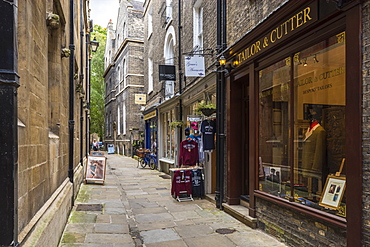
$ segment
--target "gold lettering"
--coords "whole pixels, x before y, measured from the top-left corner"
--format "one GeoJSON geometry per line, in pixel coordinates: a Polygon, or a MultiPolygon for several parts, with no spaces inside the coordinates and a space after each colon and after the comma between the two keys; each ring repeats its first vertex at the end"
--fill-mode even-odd
{"type": "Polygon", "coordinates": [[[292,22],[291,23],[291,31],[294,31],[294,18],[296,18],[296,16],[291,17],[288,21],[292,22]]]}
{"type": "Polygon", "coordinates": [[[285,33],[283,34],[287,35],[288,33],[287,25],[287,21],[286,21],[280,26],[284,26],[285,33]]]}
{"type": "Polygon", "coordinates": [[[256,44],[256,53],[259,53],[257,52],[261,51],[260,45],[260,41],[257,41],[256,44]]]}
{"type": "Polygon", "coordinates": [[[244,51],[240,53],[240,59],[238,59],[242,62],[246,60],[245,55],[245,49],[244,51]]]}
{"type": "Polygon", "coordinates": [[[277,33],[277,39],[281,39],[283,36],[283,34],[281,26],[277,28],[276,27],[277,33]],[[280,29],[280,33],[279,35],[279,31],[280,29]]]}
{"type": "Polygon", "coordinates": [[[256,47],[254,43],[251,47],[251,55],[255,55],[256,53],[256,47]]]}
{"type": "Polygon", "coordinates": [[[296,26],[297,28],[301,26],[302,24],[303,26],[304,21],[303,23],[302,11],[298,12],[300,13],[297,13],[296,17],[297,21],[297,25],[296,26]]]}
{"type": "MultiPolygon", "coordinates": [[[[311,7],[307,7],[299,12],[278,26],[265,36],[249,46],[239,54],[237,56],[240,63],[248,59],[264,49],[264,48],[268,47],[270,42],[273,43],[281,39],[286,35],[305,24],[308,21],[312,20],[311,13],[311,7]]],[[[319,79],[323,78],[327,75],[319,75],[319,79]]]]}
{"type": "Polygon", "coordinates": [[[311,9],[312,8],[308,7],[303,10],[304,14],[304,23],[305,23],[310,20],[312,19],[309,15],[311,9]]]}
{"type": "Polygon", "coordinates": [[[271,43],[272,43],[276,42],[276,38],[274,41],[273,38],[273,33],[277,31],[276,30],[275,28],[271,33],[270,35],[270,39],[271,43]]]}

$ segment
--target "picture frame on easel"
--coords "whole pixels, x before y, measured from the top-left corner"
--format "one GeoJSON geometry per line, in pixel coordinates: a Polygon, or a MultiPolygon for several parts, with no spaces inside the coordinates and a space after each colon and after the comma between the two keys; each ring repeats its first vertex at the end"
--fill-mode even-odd
{"type": "Polygon", "coordinates": [[[346,178],[332,175],[328,175],[321,198],[319,204],[321,206],[336,210],[339,207],[343,197],[346,185],[346,178]]]}
{"type": "Polygon", "coordinates": [[[100,183],[104,184],[106,171],[106,157],[104,156],[90,155],[89,154],[85,171],[85,183],[100,183]]]}

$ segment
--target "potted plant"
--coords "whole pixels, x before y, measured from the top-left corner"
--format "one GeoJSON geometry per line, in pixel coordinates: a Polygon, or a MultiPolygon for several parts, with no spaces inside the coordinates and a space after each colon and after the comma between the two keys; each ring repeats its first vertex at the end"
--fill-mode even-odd
{"type": "Polygon", "coordinates": [[[183,121],[174,121],[169,124],[169,125],[171,129],[178,128],[180,128],[184,126],[185,125],[183,121]]]}
{"type": "Polygon", "coordinates": [[[207,104],[205,101],[202,101],[198,103],[195,109],[195,113],[198,115],[202,114],[206,116],[210,116],[216,112],[216,106],[214,104],[210,103],[207,104]]]}

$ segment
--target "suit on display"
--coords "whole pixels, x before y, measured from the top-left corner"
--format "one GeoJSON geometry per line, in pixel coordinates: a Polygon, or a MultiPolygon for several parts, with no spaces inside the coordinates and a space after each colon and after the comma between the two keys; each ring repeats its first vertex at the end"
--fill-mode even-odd
{"type": "Polygon", "coordinates": [[[305,139],[303,141],[302,164],[302,168],[305,170],[310,170],[318,172],[322,172],[323,167],[325,166],[326,156],[326,132],[324,128],[318,123],[315,121],[307,131],[305,135],[305,139]]]}

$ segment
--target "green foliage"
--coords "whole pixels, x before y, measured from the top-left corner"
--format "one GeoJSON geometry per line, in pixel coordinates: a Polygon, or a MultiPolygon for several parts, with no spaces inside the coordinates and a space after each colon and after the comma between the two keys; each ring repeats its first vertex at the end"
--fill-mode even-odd
{"type": "Polygon", "coordinates": [[[202,115],[202,109],[211,109],[215,110],[216,108],[216,106],[214,104],[210,103],[207,104],[204,100],[198,103],[197,104],[195,108],[195,114],[200,115],[202,115]]]}
{"type": "Polygon", "coordinates": [[[184,123],[183,121],[174,121],[169,124],[169,125],[171,129],[178,128],[180,128],[186,125],[184,123]]]}
{"type": "Polygon", "coordinates": [[[104,116],[105,94],[105,84],[103,76],[104,72],[104,58],[106,39],[107,30],[98,25],[94,25],[94,31],[91,35],[91,40],[93,40],[96,36],[96,40],[100,43],[96,53],[92,53],[91,66],[91,78],[90,82],[91,84],[90,113],[91,118],[90,123],[90,129],[91,133],[97,133],[102,141],[104,134],[104,116]]]}

